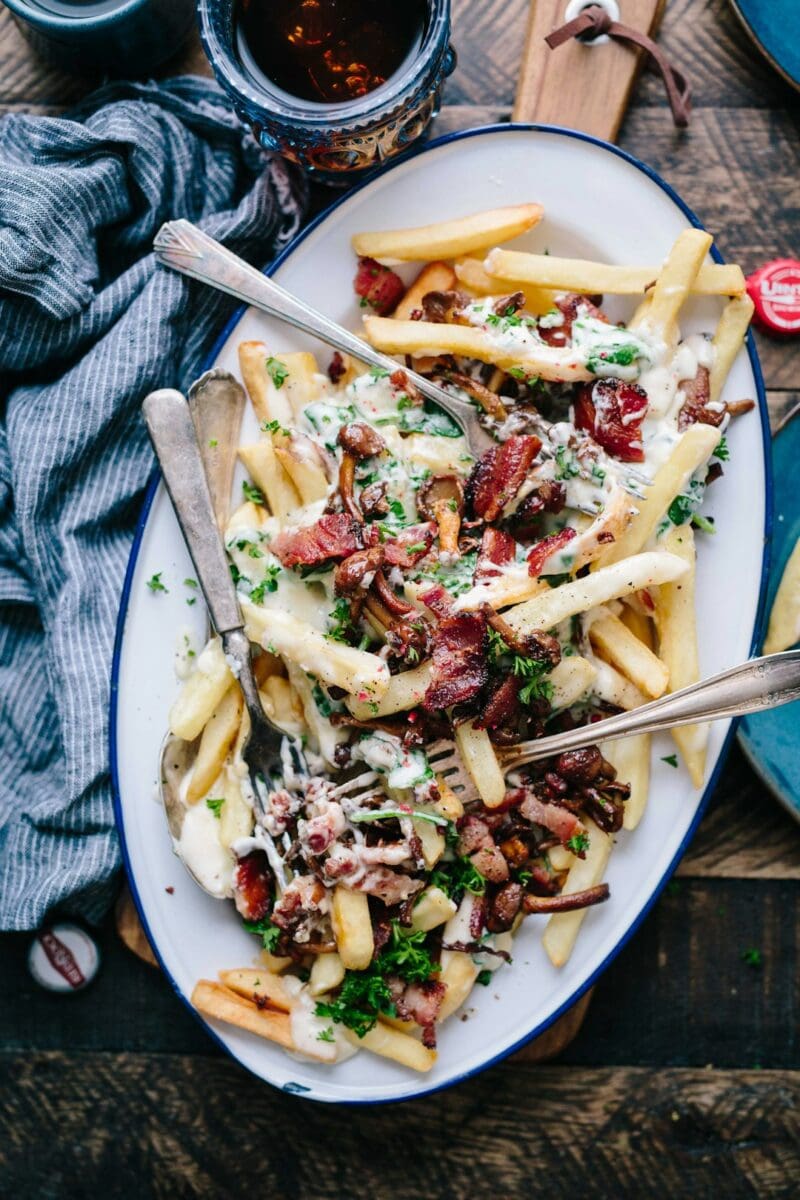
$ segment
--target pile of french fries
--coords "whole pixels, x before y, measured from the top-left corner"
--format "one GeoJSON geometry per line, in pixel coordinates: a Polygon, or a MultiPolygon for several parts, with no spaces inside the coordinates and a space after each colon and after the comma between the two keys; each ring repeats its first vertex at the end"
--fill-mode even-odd
{"type": "MultiPolygon", "coordinates": [[[[476,608],[488,598],[515,631],[550,630],[572,616],[583,619],[591,653],[564,658],[552,674],[554,709],[566,709],[590,694],[610,705],[628,710],[699,679],[695,597],[695,539],[689,522],[654,540],[667,510],[718,446],[720,430],[699,423],[688,427],[639,500],[626,499],[602,515],[575,562],[571,579],[554,588],[537,579],[504,579],[459,598],[460,608],[476,608]]],[[[427,292],[459,288],[476,298],[523,290],[530,313],[546,313],[558,292],[629,296],[639,303],[630,325],[673,349],[678,345],[680,309],[691,294],[719,297],[724,303],[714,339],[711,397],[717,399],[743,340],[752,310],[740,268],[706,263],[711,236],[692,228],[679,236],[663,265],[611,265],[501,248],[542,220],[542,207],[531,203],[414,229],[359,234],[352,240],[355,252],[384,264],[424,263],[391,317],[366,316],[363,329],[370,343],[391,354],[408,355],[421,371],[431,355],[446,353],[495,365],[499,382],[518,361],[509,349],[499,350],[474,326],[412,319],[427,292]]],[[[321,744],[327,733],[311,694],[310,676],[344,690],[350,714],[364,720],[406,712],[420,702],[431,679],[430,661],[391,676],[380,655],[326,639],[323,628],[293,611],[244,602],[247,636],[262,650],[256,662],[261,698],[270,717],[288,733],[308,732],[321,744]]],[[[292,524],[299,510],[328,497],[331,482],[301,426],[302,411],[328,388],[311,353],[276,354],[261,342],[243,342],[238,349],[241,373],[261,429],[259,440],[239,448],[239,458],[268,503],[243,505],[233,516],[227,534],[269,526],[272,533],[292,524]],[[267,363],[278,363],[284,378],[278,387],[267,363]]],[[[248,726],[239,691],[217,640],[212,638],[172,707],[170,729],[188,742],[198,738],[197,756],[185,798],[191,806],[212,792],[225,796],[219,839],[227,846],[249,831],[252,815],[242,796],[240,748],[248,726]]],[[[283,977],[291,961],[266,954],[260,968],[221,971],[219,982],[198,982],[192,1001],[200,1011],[292,1049],[291,996],[283,977]]],[[[332,920],[338,951],[317,958],[308,985],[314,997],[335,991],[347,970],[363,970],[373,958],[373,936],[367,896],[338,885],[332,893],[332,920]]],[[[601,746],[603,753],[631,789],[623,827],[633,831],[645,812],[650,778],[650,737],[644,734],[601,746]]],[[[507,788],[489,733],[467,721],[454,731],[458,749],[487,809],[501,805],[507,788]]],[[[436,1059],[408,1023],[381,1019],[357,1045],[416,1070],[428,1071],[436,1059]]],[[[614,840],[595,826],[583,859],[562,848],[550,852],[554,868],[565,875],[563,893],[576,893],[602,882],[614,840]]],[[[469,995],[479,970],[468,953],[444,953],[440,978],[448,987],[442,1017],[451,1015],[469,995]]],[[[572,952],[586,910],[556,914],[548,918],[542,941],[551,963],[562,967],[572,952]]],[[[705,776],[707,728],[675,729],[673,737],[695,788],[705,776]]],[[[414,911],[415,928],[431,929],[458,918],[452,900],[428,888],[414,911]]],[[[450,442],[417,435],[418,460],[435,471],[456,469],[457,457],[450,442]]],[[[591,378],[585,367],[555,367],[550,357],[529,355],[521,365],[547,381],[591,378]]],[[[433,825],[418,829],[430,867],[444,854],[444,840],[433,825]]],[[[457,796],[440,780],[439,812],[455,821],[464,811],[457,796]]],[[[350,360],[339,386],[345,387],[364,367],[350,360]]]]}

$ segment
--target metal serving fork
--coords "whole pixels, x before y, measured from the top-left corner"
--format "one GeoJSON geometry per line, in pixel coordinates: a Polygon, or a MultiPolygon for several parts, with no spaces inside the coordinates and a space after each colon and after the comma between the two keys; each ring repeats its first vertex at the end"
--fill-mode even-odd
{"type": "MultiPolygon", "coordinates": [[[[316,337],[333,348],[389,373],[399,370],[398,361],[374,349],[371,345],[294,296],[186,220],[181,219],[163,224],[154,241],[154,250],[159,263],[223,291],[246,303],[264,311],[279,320],[316,337]]],[[[410,381],[420,393],[444,409],[461,428],[472,452],[477,456],[498,443],[482,428],[473,405],[409,369],[403,368],[410,381]]]]}
{"type": "MultiPolygon", "coordinates": [[[[751,660],[637,708],[573,730],[499,749],[496,753],[504,774],[538,760],[593,744],[638,734],[658,732],[689,724],[736,717],[777,707],[800,698],[800,650],[790,650],[751,660]]],[[[478,798],[478,793],[453,743],[440,739],[428,749],[428,760],[432,769],[467,803],[478,798]]],[[[381,792],[381,777],[375,772],[365,772],[339,786],[334,795],[345,796],[355,807],[381,792]]]]}
{"type": "MultiPolygon", "coordinates": [[[[187,401],[181,393],[173,389],[162,389],[148,395],[143,404],[143,414],[179,524],[189,550],[214,628],[221,638],[226,656],[240,684],[250,721],[250,733],[243,749],[243,757],[248,769],[257,812],[262,808],[264,795],[273,780],[280,779],[283,773],[281,751],[285,735],[269,720],[262,706],[252,668],[248,638],[217,522],[194,424],[187,401]]],[[[291,748],[295,770],[305,771],[299,750],[291,748]]],[[[170,812],[165,795],[168,821],[174,837],[175,814],[170,812]]]]}

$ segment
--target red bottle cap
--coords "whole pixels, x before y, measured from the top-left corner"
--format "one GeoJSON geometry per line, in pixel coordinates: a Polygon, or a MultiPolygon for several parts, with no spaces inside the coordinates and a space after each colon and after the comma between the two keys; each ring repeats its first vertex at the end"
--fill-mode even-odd
{"type": "Polygon", "coordinates": [[[747,290],[755,305],[754,319],[762,328],[773,334],[788,335],[800,333],[800,261],[786,258],[772,261],[754,272],[747,280],[747,290]]]}

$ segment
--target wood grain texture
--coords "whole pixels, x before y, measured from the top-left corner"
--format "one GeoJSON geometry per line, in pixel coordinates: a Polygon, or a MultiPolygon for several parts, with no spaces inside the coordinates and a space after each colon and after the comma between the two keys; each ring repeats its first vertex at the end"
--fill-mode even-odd
{"type": "MultiPolygon", "coordinates": [[[[554,50],[546,46],[545,37],[565,21],[566,0],[530,0],[525,39],[512,115],[513,121],[558,124],[578,129],[607,141],[615,141],[644,58],[642,49],[613,39],[587,46],[575,38],[554,50]]],[[[667,0],[625,0],[623,22],[634,28],[653,35],[658,27],[667,0]]]]}
{"type": "Polygon", "coordinates": [[[446,1094],[411,1103],[353,1111],[312,1104],[268,1090],[228,1061],[144,1055],[0,1054],[0,1114],[6,1134],[0,1147],[0,1162],[7,1193],[23,1197],[175,1197],[263,1195],[307,1200],[452,1198],[545,1195],[551,1200],[632,1196],[679,1198],[793,1197],[800,1174],[798,1115],[800,1076],[793,1072],[535,1068],[518,1064],[501,1067],[446,1094]]]}

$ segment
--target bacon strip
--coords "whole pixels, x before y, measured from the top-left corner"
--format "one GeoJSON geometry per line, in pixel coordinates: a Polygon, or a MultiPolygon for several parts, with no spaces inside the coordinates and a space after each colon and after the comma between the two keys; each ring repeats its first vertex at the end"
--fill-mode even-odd
{"type": "Polygon", "coordinates": [[[520,788],[519,812],[528,820],[549,830],[565,845],[570,839],[586,832],[585,827],[579,819],[567,809],[555,804],[542,801],[530,789],[520,788]]]}
{"type": "Polygon", "coordinates": [[[541,446],[541,440],[533,435],[513,435],[505,442],[485,452],[475,465],[467,482],[467,493],[476,516],[492,523],[500,516],[503,508],[518,492],[541,446]]]}
{"type": "Polygon", "coordinates": [[[433,521],[404,528],[395,537],[387,540],[383,543],[386,564],[396,566],[403,570],[411,568],[428,553],[435,537],[437,527],[433,521]]]}
{"type": "Polygon", "coordinates": [[[270,549],[286,567],[303,566],[316,566],[328,561],[347,558],[362,547],[359,523],[349,515],[342,513],[324,514],[316,523],[295,530],[282,532],[271,542],[270,549]]]}
{"type": "Polygon", "coordinates": [[[576,535],[576,531],[572,528],[567,526],[561,530],[546,537],[531,549],[527,558],[529,576],[536,578],[540,576],[549,557],[566,546],[576,535]]]}
{"type": "Polygon", "coordinates": [[[507,533],[492,527],[487,527],[483,533],[474,575],[474,583],[476,584],[502,574],[497,568],[514,561],[516,550],[516,544],[514,538],[507,533]]]}
{"type": "Polygon", "coordinates": [[[359,258],[357,273],[354,282],[354,290],[378,315],[385,316],[392,312],[405,292],[405,286],[399,275],[371,258],[359,258]]]}
{"type": "Polygon", "coordinates": [[[471,700],[486,683],[488,676],[485,648],[486,621],[482,615],[464,613],[447,617],[441,621],[434,634],[432,661],[432,679],[423,701],[423,708],[430,710],[442,709],[471,700]]]}
{"type": "Polygon", "coordinates": [[[237,862],[233,875],[233,890],[236,909],[245,920],[258,921],[265,917],[269,911],[272,898],[272,877],[265,851],[255,850],[237,862]]]}
{"type": "Polygon", "coordinates": [[[645,460],[641,436],[641,426],[648,408],[647,393],[638,384],[626,383],[613,377],[582,385],[574,404],[574,423],[576,428],[590,433],[596,442],[610,454],[622,461],[629,462],[641,462],[645,460]]]}

